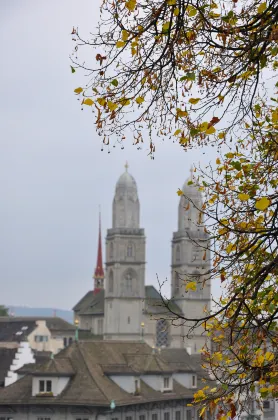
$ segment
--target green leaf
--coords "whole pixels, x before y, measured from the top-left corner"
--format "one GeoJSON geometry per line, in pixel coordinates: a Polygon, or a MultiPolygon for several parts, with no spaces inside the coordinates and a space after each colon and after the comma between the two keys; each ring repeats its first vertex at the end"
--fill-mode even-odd
{"type": "Polygon", "coordinates": [[[70,66],[71,68],[71,72],[74,73],[75,73],[76,69],[75,71],[74,67],[70,66]]]}
{"type": "Polygon", "coordinates": [[[118,80],[117,79],[113,79],[111,83],[113,86],[117,87],[118,85],[118,80]]]}
{"type": "Polygon", "coordinates": [[[187,185],[193,185],[193,181],[191,180],[189,181],[188,181],[187,185]]]}

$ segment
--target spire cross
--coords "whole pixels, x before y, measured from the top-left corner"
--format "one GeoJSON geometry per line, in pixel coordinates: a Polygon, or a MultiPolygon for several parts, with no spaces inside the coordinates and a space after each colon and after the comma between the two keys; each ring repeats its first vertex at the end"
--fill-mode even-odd
{"type": "Polygon", "coordinates": [[[129,167],[127,160],[125,165],[126,173],[128,171],[128,167],[129,167]]]}

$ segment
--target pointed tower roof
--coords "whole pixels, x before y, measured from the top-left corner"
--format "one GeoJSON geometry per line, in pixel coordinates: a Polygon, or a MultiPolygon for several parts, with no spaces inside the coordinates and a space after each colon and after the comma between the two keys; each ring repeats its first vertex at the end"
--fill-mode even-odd
{"type": "Polygon", "coordinates": [[[97,261],[95,270],[94,275],[94,290],[96,294],[102,287],[103,289],[104,277],[103,261],[102,254],[102,250],[101,231],[101,213],[99,213],[99,231],[98,244],[97,261]]]}

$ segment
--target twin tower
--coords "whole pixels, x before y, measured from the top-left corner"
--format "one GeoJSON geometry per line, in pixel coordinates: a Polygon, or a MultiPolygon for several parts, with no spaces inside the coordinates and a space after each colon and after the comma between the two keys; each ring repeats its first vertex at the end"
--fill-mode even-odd
{"type": "MultiPolygon", "coordinates": [[[[126,164],[126,170],[120,177],[116,185],[113,206],[112,228],[107,230],[106,243],[106,265],[105,280],[99,256],[95,273],[95,284],[94,299],[103,299],[103,338],[111,340],[138,340],[142,338],[152,346],[185,347],[190,348],[192,353],[198,352],[204,344],[204,338],[200,329],[191,339],[186,338],[188,327],[182,322],[171,323],[172,316],[161,303],[159,292],[151,285],[145,285],[145,270],[146,260],[145,249],[146,241],[144,229],[140,227],[140,205],[136,181],[130,173],[126,164]]],[[[190,318],[194,318],[203,316],[204,307],[210,308],[210,285],[208,281],[205,286],[199,285],[196,291],[186,292],[184,279],[189,275],[201,279],[209,269],[209,254],[207,250],[204,258],[203,248],[208,242],[198,210],[188,201],[192,200],[199,209],[202,205],[201,193],[197,187],[186,181],[183,188],[185,195],[189,200],[182,196],[179,203],[178,214],[178,231],[173,233],[172,248],[171,285],[171,305],[175,312],[190,318]]],[[[99,239],[99,251],[101,247],[101,239],[99,239]]]]}

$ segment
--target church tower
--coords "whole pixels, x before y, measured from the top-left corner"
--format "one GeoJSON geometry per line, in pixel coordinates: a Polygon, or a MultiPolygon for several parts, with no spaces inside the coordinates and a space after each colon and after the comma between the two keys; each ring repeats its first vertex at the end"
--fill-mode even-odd
{"type": "Polygon", "coordinates": [[[140,205],[138,197],[137,186],[135,180],[128,171],[128,165],[125,165],[125,171],[120,177],[116,185],[115,193],[113,203],[113,214],[112,229],[108,229],[106,240],[106,273],[104,338],[112,340],[139,340],[141,335],[141,323],[143,319],[143,306],[145,295],[145,238],[144,229],[140,228],[140,205]]]}
{"type": "MultiPolygon", "coordinates": [[[[178,210],[178,231],[173,233],[172,248],[171,285],[171,292],[172,298],[180,308],[186,318],[201,318],[204,314],[204,307],[210,309],[211,289],[209,280],[203,287],[203,280],[206,278],[210,268],[210,257],[208,248],[208,237],[204,230],[203,218],[199,211],[202,207],[202,200],[201,193],[198,186],[192,181],[192,172],[191,175],[184,184],[183,189],[184,194],[180,199],[178,210]],[[184,280],[197,281],[197,291],[186,291],[184,280]]],[[[205,337],[202,336],[203,330],[200,326],[195,332],[191,339],[186,338],[190,326],[182,325],[182,332],[177,328],[177,334],[175,338],[175,329],[173,329],[173,346],[178,346],[181,334],[183,342],[182,346],[190,349],[191,353],[198,353],[205,343],[205,337]]]]}

